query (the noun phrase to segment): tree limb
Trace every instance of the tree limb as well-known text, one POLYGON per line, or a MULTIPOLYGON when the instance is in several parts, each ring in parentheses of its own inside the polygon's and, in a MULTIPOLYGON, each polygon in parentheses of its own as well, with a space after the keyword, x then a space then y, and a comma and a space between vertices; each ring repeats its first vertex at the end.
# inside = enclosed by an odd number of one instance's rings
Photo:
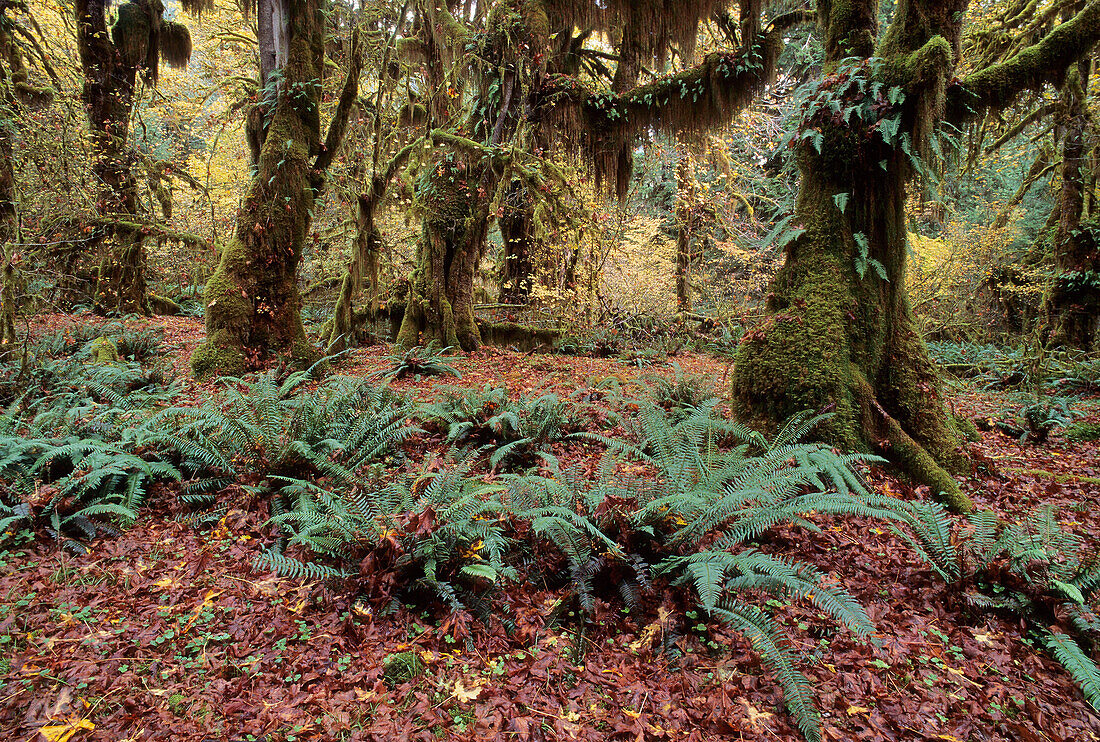
POLYGON ((1044 83, 1059 84, 1068 66, 1088 53, 1100 36, 1100 0, 1092 0, 1071 19, 1057 26, 1039 42, 1023 49, 1005 61, 991 65, 968 76, 948 90, 946 119, 957 126, 987 109, 1002 109, 1010 105, 1024 90, 1039 89, 1044 83))

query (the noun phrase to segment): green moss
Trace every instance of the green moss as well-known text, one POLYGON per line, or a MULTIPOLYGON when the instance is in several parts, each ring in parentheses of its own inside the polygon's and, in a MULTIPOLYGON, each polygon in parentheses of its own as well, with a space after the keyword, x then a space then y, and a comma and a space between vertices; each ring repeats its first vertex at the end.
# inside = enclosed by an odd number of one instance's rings
POLYGON ((1068 440, 1078 442, 1091 442, 1100 440, 1100 423, 1074 423, 1066 429, 1063 436, 1068 440))
POLYGON ((547 346, 555 348, 559 345, 563 332, 558 328, 538 328, 511 322, 496 323, 483 321, 477 321, 477 326, 483 341, 487 344, 497 346, 515 346, 520 350, 525 352, 540 347, 547 346))
POLYGON ((149 307, 154 314, 159 315, 175 316, 181 314, 182 310, 179 304, 169 298, 154 294, 150 294, 148 299, 149 307))
POLYGON ((972 420, 968 418, 959 416, 953 416, 953 420, 959 433, 964 436, 967 441, 974 442, 981 442, 982 438, 978 429, 972 420))
POLYGON ((934 495, 955 512, 971 512, 974 508, 972 501, 964 494, 956 481, 932 457, 925 448, 914 441, 893 419, 886 421, 889 435, 889 449, 885 451, 889 458, 918 483, 928 485, 934 495))
POLYGON ((119 362, 120 358, 118 349, 116 343, 109 338, 102 336, 93 341, 90 347, 91 358, 94 363, 99 364, 115 364, 119 362))
POLYGON ((410 681, 423 674, 426 670, 426 666, 419 656, 415 651, 405 651, 386 656, 383 660, 383 678, 386 684, 391 687, 410 681))
POLYGON ((243 353, 228 330, 223 329, 217 331, 193 352, 190 361, 192 372, 196 379, 204 380, 220 376, 238 376, 244 373, 246 366, 243 353))

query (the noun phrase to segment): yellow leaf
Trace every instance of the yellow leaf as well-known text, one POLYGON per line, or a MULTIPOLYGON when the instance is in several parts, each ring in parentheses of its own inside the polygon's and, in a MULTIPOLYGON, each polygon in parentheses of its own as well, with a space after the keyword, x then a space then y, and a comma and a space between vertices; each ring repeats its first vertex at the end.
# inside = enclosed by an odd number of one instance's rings
POLYGON ((760 711, 753 706, 746 699, 741 699, 741 703, 745 706, 750 724, 755 728, 757 727, 757 722, 761 720, 767 721, 768 720, 774 718, 774 714, 760 711))
POLYGON ((850 716, 863 713, 865 714, 870 712, 870 709, 865 707, 852 705, 854 706, 848 706, 847 713, 850 716))
POLYGON ((214 598, 221 594, 223 590, 212 590, 208 590, 202 602, 194 611, 190 619, 181 632, 187 633, 200 616, 203 610, 212 605, 214 598))
POLYGON ((91 722, 85 719, 74 719, 64 724, 45 726, 39 729, 39 733, 49 742, 68 742, 74 735, 77 731, 84 730, 90 731, 95 729, 95 725, 91 722))
POLYGON ((454 693, 455 698, 461 702, 467 702, 472 701, 479 697, 482 689, 481 685, 475 685, 468 689, 464 685, 462 679, 458 679, 455 684, 454 693))

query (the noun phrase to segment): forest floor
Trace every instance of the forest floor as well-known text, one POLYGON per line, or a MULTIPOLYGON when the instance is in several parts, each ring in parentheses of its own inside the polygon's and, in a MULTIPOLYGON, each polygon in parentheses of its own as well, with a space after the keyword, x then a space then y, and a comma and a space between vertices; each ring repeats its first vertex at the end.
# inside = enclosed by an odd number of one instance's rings
MULTIPOLYGON (((169 487, 159 485, 138 523, 118 538, 96 540, 90 553, 76 557, 42 541, 0 555, 0 740, 206 740, 799 740, 774 679, 736 632, 669 625, 668 595, 649 595, 647 609, 626 612, 619 604, 601 603, 589 628, 546 628, 545 618, 561 595, 540 585, 516 585, 503 592, 517 627, 511 634, 464 614, 404 608, 388 616, 363 610, 349 595, 252 569, 260 546, 273 540, 266 505, 238 492, 225 518, 213 530, 193 530, 175 521, 181 508, 169 487), (404 682, 384 682, 383 658, 407 650, 418 652, 428 671, 404 682), (676 632, 681 656, 673 663, 660 651, 664 632, 676 632)), ((1100 720, 1063 668, 1037 646, 1020 620, 970 611, 884 523, 868 519, 813 516, 821 532, 783 526, 769 533, 767 546, 806 560, 844 585, 866 609, 878 631, 875 642, 851 636, 801 602, 775 608, 802 657, 801 667, 815 687, 827 740, 1063 741, 1100 740, 1100 720)), ((1057 431, 1042 445, 1026 444, 995 431, 970 446, 976 468, 963 485, 979 507, 1017 518, 1041 503, 1054 503, 1064 526, 1095 542, 1100 532, 1100 444, 1066 442, 1057 431)), ((573 391, 601 378, 673 372, 671 363, 638 369, 616 360, 538 355, 489 348, 457 362, 462 379, 403 379, 392 383, 401 393, 427 400, 438 383, 506 386, 510 392, 573 391)), ((162 319, 169 354, 182 369, 202 333, 201 320, 162 319)), ((950 401, 957 414, 987 416, 1004 404, 993 394, 959 386, 950 401)), ((728 363, 688 352, 673 359, 686 373, 710 376, 720 390, 728 387, 728 363)), ((379 345, 351 352, 335 371, 363 375, 383 368, 389 348, 379 345)), ((867 472, 871 488, 900 497, 927 497, 883 468, 867 472)), ((554 453, 574 465, 602 454, 602 446, 559 443, 554 453)), ((443 436, 426 434, 407 445, 418 457, 442 455, 443 436)), ((201 401, 213 388, 187 381, 182 397, 201 401)), ((1090 421, 1100 421, 1097 404, 1091 403, 1090 421)))

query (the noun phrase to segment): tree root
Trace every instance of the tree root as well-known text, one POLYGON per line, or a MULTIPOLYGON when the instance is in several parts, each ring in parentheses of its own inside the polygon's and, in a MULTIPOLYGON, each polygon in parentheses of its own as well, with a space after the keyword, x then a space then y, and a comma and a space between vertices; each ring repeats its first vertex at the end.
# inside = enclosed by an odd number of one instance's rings
POLYGON ((917 483, 928 485, 933 493, 953 512, 962 513, 972 512, 975 508, 973 503, 946 469, 936 461, 926 448, 912 438, 892 416, 879 404, 873 389, 863 376, 857 373, 853 391, 855 398, 861 402, 867 410, 875 412, 882 422, 876 427, 880 438, 878 446, 882 455, 900 468, 917 483))

